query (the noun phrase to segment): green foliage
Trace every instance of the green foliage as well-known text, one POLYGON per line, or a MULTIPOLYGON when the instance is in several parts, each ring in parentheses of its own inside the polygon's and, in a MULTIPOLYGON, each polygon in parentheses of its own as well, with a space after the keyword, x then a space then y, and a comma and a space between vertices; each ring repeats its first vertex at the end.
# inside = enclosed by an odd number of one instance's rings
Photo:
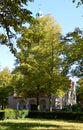
POLYGON ((17 119, 22 118, 22 119, 27 117, 29 112, 28 110, 18 110, 17 113, 17 119))
MULTIPOLYGON (((24 79, 20 80, 22 85, 20 85, 19 81, 19 79, 17 84, 19 84, 17 88, 16 88, 18 92, 23 93, 25 97, 29 95, 33 95, 33 94, 38 98, 41 93, 44 93, 45 95, 50 97, 55 94, 62 95, 63 93, 62 91, 67 89, 69 86, 69 82, 68 78, 64 75, 62 74, 62 70, 60 52, 62 51, 62 47, 60 43, 61 31, 61 29, 59 25, 55 19, 50 15, 47 15, 45 16, 36 20, 38 21, 32 24, 28 28, 24 28, 22 31, 22 37, 18 39, 17 43, 18 43, 17 45, 20 51, 17 53, 17 57, 19 62, 19 66, 14 70, 14 73, 18 73, 22 74, 23 78, 24 79), (19 87, 20 86, 22 87, 19 87)), ((16 79, 15 82, 17 82, 16 79)))
POLYGON ((18 47, 20 50, 20 51, 17 55, 20 66, 16 68, 16 70, 21 72, 24 76, 24 84, 26 92, 30 93, 31 89, 33 93, 34 90, 34 95, 37 90, 40 93, 42 91, 49 95, 49 91, 51 95, 52 94, 56 92, 58 86, 58 90, 61 89, 66 89, 64 88, 68 86, 68 80, 64 75, 60 73, 60 66, 61 68, 59 53, 61 50, 60 41, 61 31, 60 27, 56 21, 52 16, 48 15, 45 16, 37 19, 39 21, 37 22, 32 24, 29 28, 24 28, 26 29, 22 30, 22 36, 19 40, 18 38, 18 47), (39 86, 39 91, 37 88, 37 86, 39 86))
POLYGON ((71 106, 72 105, 68 105, 63 108, 62 111, 67 112, 83 112, 83 108, 81 104, 77 103, 79 104, 75 104, 71 106))
POLYGON ((20 96, 23 96, 21 94, 22 94, 21 91, 23 91, 23 87, 24 81, 23 82, 24 78, 23 75, 19 72, 12 72, 11 86, 13 87, 13 94, 14 94, 18 95, 19 92, 20 94, 21 92, 20 96), (17 92, 15 91, 18 90, 17 92), (17 93, 14 93, 15 92, 17 93))
POLYGON ((63 112, 71 112, 72 110, 72 106, 70 105, 68 105, 63 108, 62 109, 63 112))
POLYGON ((68 74, 69 72, 72 76, 76 76, 81 77, 83 74, 83 50, 82 52, 83 48, 83 31, 78 28, 77 28, 72 32, 68 33, 64 38, 63 36, 62 43, 64 47, 63 48, 63 58, 64 58, 62 62, 63 67, 64 69, 62 70, 68 74))
POLYGON ((7 101, 8 95, 10 95, 12 92, 12 86, 11 88, 10 83, 12 76, 8 69, 9 68, 6 68, 0 72, 0 105, 1 109, 5 109, 3 108, 7 105, 7 101))
POLYGON ((82 105, 78 104, 76 104, 72 106, 72 111, 75 112, 83 112, 83 108, 82 105))
POLYGON ((71 76, 76 76, 81 79, 78 81, 77 90, 77 102, 83 104, 83 77, 82 79, 83 75, 83 50, 82 52, 83 48, 83 30, 81 30, 78 28, 77 28, 72 32, 68 33, 65 37, 64 36, 62 40, 63 48, 63 52, 62 54, 63 58, 62 63, 63 69, 63 73, 66 73, 70 75, 71 76))
POLYGON ((28 110, 20 110, 8 109, 3 110, 5 111, 5 117, 3 118, 8 119, 15 119, 26 118, 24 117, 28 116, 28 110))
POLYGON ((20 31, 20 27, 24 26, 25 23, 31 23, 33 21, 33 17, 31 16, 31 12, 26 8, 27 6, 27 2, 30 2, 28 1, 32 2, 34 0, 5 0, 7 1, 2 0, 0 3, 0 29, 3 30, 5 30, 3 31, 1 31, 0 34, 1 43, 6 45, 9 46, 11 52, 14 53, 15 53, 16 49, 14 47, 14 43, 12 42, 12 38, 16 38, 16 33, 19 33, 20 31), (5 31, 6 29, 6 33, 3 32, 5 31))
POLYGON ((83 119, 82 116, 83 118, 83 113, 69 112, 59 112, 61 111, 57 112, 56 111, 52 112, 39 112, 35 111, 37 112, 34 111, 33 112, 29 112, 29 113, 28 117, 31 118, 38 118, 42 119, 40 118, 45 119, 57 119, 70 120, 83 120, 83 119))
POLYGON ((5 117, 3 118, 8 119, 16 119, 16 111, 12 109, 7 109, 3 110, 5 111, 5 117))
POLYGON ((77 102, 81 104, 83 104, 83 78, 80 78, 78 81, 78 85, 79 85, 77 89, 77 102))

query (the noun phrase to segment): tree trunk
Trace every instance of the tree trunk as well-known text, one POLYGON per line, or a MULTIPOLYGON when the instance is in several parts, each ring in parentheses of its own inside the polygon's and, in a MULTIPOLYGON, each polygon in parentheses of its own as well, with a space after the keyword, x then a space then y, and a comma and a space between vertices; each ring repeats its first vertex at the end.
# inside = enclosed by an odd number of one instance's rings
POLYGON ((37 94, 37 108, 38 112, 40 109, 39 98, 39 94, 37 94))
POLYGON ((39 84, 37 87, 37 109, 39 112, 40 108, 39 99, 39 84))
POLYGON ((49 96, 49 111, 52 112, 52 98, 53 97, 49 96))
POLYGON ((3 111, 4 107, 4 100, 2 98, 2 106, 1 108, 3 111))
POLYGON ((49 85, 49 101, 50 107, 49 105, 50 109, 49 107, 50 112, 52 112, 52 95, 51 91, 53 86, 53 82, 54 74, 53 76, 54 63, 54 53, 53 42, 51 45, 51 79, 49 85))

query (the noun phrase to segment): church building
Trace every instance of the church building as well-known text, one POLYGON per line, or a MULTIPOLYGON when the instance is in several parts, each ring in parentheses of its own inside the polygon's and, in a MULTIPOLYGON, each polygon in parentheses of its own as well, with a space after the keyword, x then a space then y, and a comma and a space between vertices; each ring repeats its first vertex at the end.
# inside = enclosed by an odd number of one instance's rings
MULTIPOLYGON (((52 109, 54 110, 58 110, 56 109, 60 110, 64 108, 66 106, 71 105, 71 106, 75 104, 76 104, 76 87, 74 82, 72 80, 71 82, 70 89, 67 91, 63 97, 53 96, 52 97, 52 109)), ((32 110, 37 110, 37 99, 35 96, 28 97, 25 99, 24 99, 21 97, 16 96, 12 95, 10 97, 9 95, 8 102, 8 107, 14 109, 20 110, 25 109, 30 110, 34 111, 32 110)), ((50 104, 49 97, 47 97, 43 94, 40 94, 39 97, 39 107, 38 109, 41 111, 45 111, 49 110, 50 104)))

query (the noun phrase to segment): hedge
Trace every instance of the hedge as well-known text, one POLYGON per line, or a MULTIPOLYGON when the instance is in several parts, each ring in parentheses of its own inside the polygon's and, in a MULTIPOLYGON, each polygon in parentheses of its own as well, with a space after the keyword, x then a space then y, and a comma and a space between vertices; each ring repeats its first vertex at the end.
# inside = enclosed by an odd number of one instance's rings
POLYGON ((51 112, 47 111, 45 112, 35 111, 21 110, 8 109, 4 109, 6 110, 0 111, 0 120, 5 119, 12 119, 27 118, 36 118, 51 119, 55 119, 70 120, 76 120, 83 121, 83 112, 80 113, 76 112, 61 112, 63 111, 57 112, 55 111, 51 112))
POLYGON ((79 120, 83 121, 83 113, 71 112, 54 112, 56 111, 52 112, 42 112, 34 111, 30 111, 28 115, 28 118, 39 118, 52 119, 58 119, 71 120, 79 120))

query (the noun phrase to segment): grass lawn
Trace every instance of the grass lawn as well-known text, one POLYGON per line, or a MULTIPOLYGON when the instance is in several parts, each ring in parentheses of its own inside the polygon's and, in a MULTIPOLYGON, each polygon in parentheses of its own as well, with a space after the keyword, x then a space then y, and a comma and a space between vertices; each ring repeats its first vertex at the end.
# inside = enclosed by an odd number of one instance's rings
POLYGON ((40 129, 45 130, 50 130, 48 129, 53 130, 83 130, 83 123, 81 122, 64 121, 60 120, 52 120, 38 119, 20 119, 18 120, 6 120, 0 121, 0 130, 42 130, 40 129))

